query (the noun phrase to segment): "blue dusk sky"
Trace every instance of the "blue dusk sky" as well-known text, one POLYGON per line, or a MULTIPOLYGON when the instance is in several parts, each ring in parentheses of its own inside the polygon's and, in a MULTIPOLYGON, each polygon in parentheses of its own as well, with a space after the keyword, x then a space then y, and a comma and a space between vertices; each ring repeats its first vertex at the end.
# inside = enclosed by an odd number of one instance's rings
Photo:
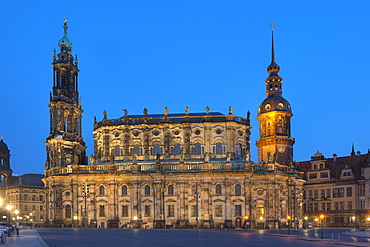
POLYGON ((190 107, 190 113, 203 112, 208 105, 211 110, 227 114, 230 104, 234 109, 234 115, 246 117, 247 110, 251 110, 252 139, 252 160, 257 163, 257 151, 255 143, 259 136, 257 113, 258 106, 265 98, 265 80, 268 76, 266 69, 271 60, 271 31, 267 24, 275 23, 275 46, 276 60, 282 69, 279 74, 283 79, 283 95, 291 104, 293 110, 292 135, 296 141, 294 148, 294 161, 308 160, 318 150, 328 157, 333 155, 346 156, 350 154, 353 141, 356 149, 364 153, 370 148, 369 115, 369 87, 370 1, 343 1, 339 0, 311 1, 184 0, 120 1, 23 1, 13 0, 0 2, 0 44, 1 48, 0 69, 0 133, 11 152, 11 167, 15 174, 34 173, 43 173, 46 154, 44 143, 49 133, 49 93, 52 88, 52 54, 63 34, 63 18, 67 15, 69 29, 68 36, 73 45, 72 54, 79 57, 79 91, 82 98, 83 116, 83 137, 88 147, 87 156, 93 153, 92 129, 94 115, 100 122, 106 109, 109 118, 123 117, 123 109, 128 109, 129 114, 141 114, 146 107, 150 113, 163 113, 165 107, 169 107, 169 113, 183 113, 186 106, 190 107))

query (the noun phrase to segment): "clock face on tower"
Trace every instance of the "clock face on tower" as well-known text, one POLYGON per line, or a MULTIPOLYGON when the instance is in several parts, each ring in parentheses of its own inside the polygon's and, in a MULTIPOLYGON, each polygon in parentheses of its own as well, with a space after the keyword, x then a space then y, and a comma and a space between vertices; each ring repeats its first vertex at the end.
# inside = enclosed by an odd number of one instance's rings
POLYGON ((283 146, 278 146, 278 151, 281 153, 285 151, 285 147, 283 146))

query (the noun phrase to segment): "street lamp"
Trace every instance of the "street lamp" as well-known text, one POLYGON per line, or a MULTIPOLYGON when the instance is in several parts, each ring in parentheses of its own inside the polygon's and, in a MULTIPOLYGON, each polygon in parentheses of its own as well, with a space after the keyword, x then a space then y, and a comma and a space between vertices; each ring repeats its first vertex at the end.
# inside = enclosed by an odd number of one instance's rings
MULTIPOLYGON (((8 223, 10 223, 10 211, 11 211, 13 207, 11 205, 7 205, 6 208, 8 211, 8 223)), ((11 230, 9 227, 8 234, 9 238, 11 235, 11 230)))
POLYGON ((321 220, 322 231, 321 234, 321 239, 323 239, 323 227, 325 215, 321 214, 319 217, 321 220))
POLYGON ((245 222, 245 232, 247 232, 249 221, 248 223, 249 217, 250 216, 246 215, 244 216, 245 222))
POLYGON ((288 224, 288 235, 290 235, 290 224, 291 216, 289 215, 287 216, 288 224))
POLYGON ((13 207, 11 205, 7 205, 6 208, 8 211, 8 223, 10 223, 10 211, 11 211, 13 207))
POLYGON ((304 216, 305 224, 305 229, 308 229, 308 225, 307 220, 308 220, 308 216, 304 216))

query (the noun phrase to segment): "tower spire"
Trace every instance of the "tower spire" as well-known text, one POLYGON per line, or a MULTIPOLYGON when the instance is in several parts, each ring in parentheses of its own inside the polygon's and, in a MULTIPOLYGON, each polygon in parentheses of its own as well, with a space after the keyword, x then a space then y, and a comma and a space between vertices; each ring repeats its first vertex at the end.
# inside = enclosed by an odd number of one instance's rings
POLYGON ((351 156, 354 156, 356 154, 355 151, 354 142, 352 142, 352 147, 351 156))
POLYGON ((276 64, 275 59, 274 44, 274 26, 275 24, 273 23, 268 26, 271 26, 272 36, 272 50, 271 50, 272 52, 271 65, 275 65, 276 64))
POLYGON ((64 22, 63 28, 64 30, 64 34, 63 38, 59 40, 58 45, 60 48, 61 52, 65 52, 69 54, 71 54, 72 48, 73 48, 72 44, 69 40, 68 35, 68 29, 67 20, 65 17, 64 22))

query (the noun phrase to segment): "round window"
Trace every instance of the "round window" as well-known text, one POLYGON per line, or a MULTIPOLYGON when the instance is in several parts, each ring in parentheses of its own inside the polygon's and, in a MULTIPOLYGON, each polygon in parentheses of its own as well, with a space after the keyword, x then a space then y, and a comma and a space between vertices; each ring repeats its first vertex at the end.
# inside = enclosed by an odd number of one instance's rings
POLYGON ((195 133, 197 135, 201 134, 200 133, 200 130, 196 130, 195 133))
POLYGON ((180 132, 178 131, 174 131, 175 136, 176 135, 179 135, 180 132))
POLYGON ((270 110, 271 109, 271 105, 270 104, 266 104, 265 107, 266 110, 270 110))
POLYGON ((154 131, 153 134, 153 135, 158 136, 159 134, 159 132, 158 131, 154 131))
POLYGON ((119 133, 115 133, 115 135, 113 136, 118 137, 119 135, 119 133))
POLYGON ((279 103, 278 106, 279 109, 283 109, 284 105, 283 103, 279 103))
POLYGON ((217 134, 221 134, 222 132, 223 131, 219 129, 217 130, 216 131, 217 134))
POLYGON ((139 132, 137 131, 133 133, 134 136, 138 136, 139 134, 139 132))
POLYGON ((239 136, 242 136, 243 134, 243 133, 240 129, 238 132, 239 136))

